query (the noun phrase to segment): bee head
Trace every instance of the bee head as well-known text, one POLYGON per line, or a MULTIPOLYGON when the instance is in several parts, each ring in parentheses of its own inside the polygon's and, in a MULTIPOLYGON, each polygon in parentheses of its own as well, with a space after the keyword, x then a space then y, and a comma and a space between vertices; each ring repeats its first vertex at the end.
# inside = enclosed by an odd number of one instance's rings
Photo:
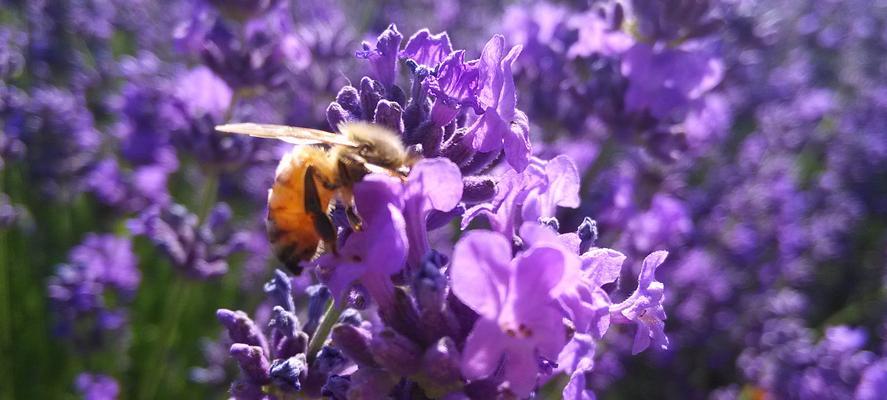
POLYGON ((355 150, 358 156, 367 162, 387 169, 394 170, 398 169, 405 163, 406 157, 406 153, 399 137, 393 132, 383 127, 377 125, 362 123, 351 123, 340 126, 340 131, 346 134, 353 141, 359 145, 355 150))

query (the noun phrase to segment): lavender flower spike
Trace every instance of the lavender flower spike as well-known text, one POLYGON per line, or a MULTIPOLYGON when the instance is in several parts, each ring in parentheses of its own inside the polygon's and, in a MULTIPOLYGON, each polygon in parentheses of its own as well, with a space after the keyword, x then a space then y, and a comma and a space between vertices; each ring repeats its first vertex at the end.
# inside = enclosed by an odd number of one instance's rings
POLYGON ((664 321, 666 317, 663 306, 664 296, 664 285, 655 279, 655 271, 666 259, 668 252, 664 251, 656 251, 647 256, 643 262, 639 278, 638 286, 632 295, 620 303, 611 306, 610 310, 612 323, 634 323, 638 326, 632 347, 632 353, 637 354, 649 347, 652 342, 655 347, 664 350, 668 348, 669 341, 664 332, 664 321))
POLYGON ((115 379, 107 375, 86 373, 82 373, 77 376, 75 384, 77 389, 81 394, 85 400, 114 400, 118 397, 120 390, 118 383, 115 379))

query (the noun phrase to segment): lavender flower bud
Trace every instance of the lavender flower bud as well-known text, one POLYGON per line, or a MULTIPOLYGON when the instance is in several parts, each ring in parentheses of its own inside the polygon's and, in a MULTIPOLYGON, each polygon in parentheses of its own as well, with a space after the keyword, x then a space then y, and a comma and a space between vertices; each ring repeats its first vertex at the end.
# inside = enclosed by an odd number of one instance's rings
POLYGON ((467 175, 474 175, 483 171, 501 156, 501 151, 492 151, 490 152, 480 153, 475 153, 471 159, 460 165, 460 169, 464 176, 467 175))
POLYGON ((342 106, 337 103, 333 102, 328 106, 326 111, 327 119, 328 124, 334 129, 341 124, 345 122, 350 121, 352 117, 342 106))
POLYGON ((551 229, 555 232, 559 232, 559 222, 556 217, 541 217, 538 222, 543 225, 551 229))
POLYGON ((413 291, 415 295, 417 304, 421 311, 432 310, 439 310, 443 308, 446 291, 446 279, 440 271, 440 266, 438 262, 445 261, 440 254, 433 250, 424 257, 425 258, 417 271, 417 274, 413 281, 413 291))
POLYGON ((362 321, 362 317, 359 311, 353 308, 349 308, 344 310, 338 321, 339 323, 352 325, 355 326, 360 326, 362 321))
POLYGON ((339 349, 325 345, 318 353, 312 362, 306 379, 303 386, 303 391, 310 396, 319 396, 322 387, 327 381, 329 376, 333 374, 341 374, 348 368, 353 365, 339 349))
POLYGON ((270 368, 270 377, 275 385, 285 390, 293 391, 297 391, 301 390, 301 381, 305 376, 307 372, 307 365, 304 354, 296 354, 298 355, 285 359, 275 359, 270 368))
POLYGON ((383 370, 371 368, 361 368, 351 376, 351 382, 346 397, 350 400, 378 400, 382 398, 386 398, 388 393, 392 390, 398 381, 398 378, 383 370))
POLYGON ((461 378, 460 363, 460 356, 455 343, 450 337, 443 337, 426 351, 422 359, 421 372, 436 386, 444 387, 459 384, 461 378))
POLYGON ((391 101, 401 106, 402 109, 407 102, 407 98, 406 94, 403 89, 396 85, 392 85, 392 86, 388 88, 386 99, 391 101))
POLYGON ((264 285, 264 290, 274 301, 278 305, 282 307, 286 311, 295 312, 295 307, 292 295, 292 283, 288 275, 279 269, 276 269, 273 278, 264 285))
POLYGON ((350 378, 347 376, 335 375, 331 375, 321 390, 321 396, 328 397, 334 400, 347 400, 347 394, 350 384, 350 378))
MULTIPOLYGON (((442 337, 459 334, 459 324, 454 314, 446 306, 446 297, 447 291, 446 280, 434 261, 430 261, 423 264, 414 282, 414 292, 421 312, 420 317, 424 343, 432 343, 442 337)), ((436 254, 435 251, 429 254, 436 254)))
POLYGON ((475 380, 466 385, 464 391, 468 398, 473 399, 490 399, 499 398, 499 383, 496 379, 488 378, 490 379, 475 380))
POLYGON ((374 123, 387 127, 401 136, 404 131, 404 124, 402 119, 403 111, 402 107, 398 103, 387 100, 380 100, 377 104, 374 113, 374 123))
POLYGON ((463 179, 463 194, 462 201, 471 204, 479 203, 489 200, 495 195, 497 190, 496 181, 492 176, 465 176, 463 179))
POLYGON ((361 101, 360 94, 357 89, 352 86, 344 86, 338 93, 336 97, 336 102, 354 119, 362 119, 363 115, 361 108, 361 101))
POLYGON ((386 324, 401 333, 406 335, 412 339, 420 342, 423 334, 420 328, 419 316, 415 306, 410 296, 400 287, 395 287, 395 300, 391 306, 379 309, 379 313, 381 318, 386 324))
POLYGON ((341 350, 349 358, 359 365, 377 366, 370 350, 371 334, 364 329, 350 325, 342 324, 337 324, 331 332, 333 344, 341 350))
POLYGON ((405 145, 411 145, 418 144, 421 137, 418 135, 414 134, 414 132, 426 118, 430 105, 424 98, 420 101, 414 97, 410 104, 406 106, 403 113, 404 133, 403 139, 405 145))
POLYGON ((280 306, 273 306, 271 318, 269 322, 269 326, 273 332, 277 332, 286 336, 292 336, 300 329, 300 324, 297 316, 291 312, 286 310, 280 306))
POLYGON ((226 309, 218 309, 216 315, 220 323, 226 327, 230 339, 235 343, 241 343, 253 346, 258 346, 267 352, 268 345, 264 336, 261 331, 251 319, 243 311, 233 311, 226 309))
POLYGON ((360 97, 360 105, 363 113, 362 117, 366 120, 374 120, 374 112, 378 103, 383 98, 382 94, 385 90, 380 83, 368 77, 362 77, 360 84, 360 89, 359 93, 360 97))
POLYGON ((423 144, 423 157, 430 158, 435 157, 440 154, 443 137, 443 128, 434 123, 432 120, 426 120, 420 124, 418 128, 411 133, 416 136, 412 138, 408 138, 405 140, 423 144))
POLYGON ((585 217, 577 230, 577 234, 581 240, 580 249, 580 253, 585 253, 588 249, 594 245, 598 237, 598 233, 597 222, 589 217, 585 217))
POLYGON ((384 367, 387 370, 400 375, 409 375, 416 372, 420 365, 421 350, 418 345, 409 339, 399 334, 392 329, 386 328, 373 337, 371 343, 371 349, 374 360, 384 367))
POLYGON ((314 332, 324 311, 325 307, 331 296, 331 294, 328 288, 322 285, 312 285, 305 289, 309 297, 307 315, 308 319, 303 329, 305 332, 310 334, 314 332))
POLYGON ((303 353, 307 347, 308 337, 306 333, 300 331, 298 318, 292 313, 285 310, 279 306, 274 306, 269 324, 271 331, 271 342, 274 353, 277 358, 285 358, 293 356, 299 353, 303 353))
POLYGON ((328 346, 324 346, 321 350, 312 364, 312 368, 318 372, 325 375, 339 373, 343 371, 348 364, 348 360, 342 352, 342 351, 336 348, 328 346))
POLYGON ((240 343, 236 343, 231 346, 230 351, 231 356, 236 360, 244 373, 252 382, 263 385, 269 383, 271 379, 269 372, 270 367, 261 347, 248 345, 240 343))
POLYGON ((475 151, 471 144, 471 140, 465 140, 466 128, 461 128, 455 130, 448 140, 442 145, 442 155, 458 165, 462 165, 469 161, 475 153, 475 151))

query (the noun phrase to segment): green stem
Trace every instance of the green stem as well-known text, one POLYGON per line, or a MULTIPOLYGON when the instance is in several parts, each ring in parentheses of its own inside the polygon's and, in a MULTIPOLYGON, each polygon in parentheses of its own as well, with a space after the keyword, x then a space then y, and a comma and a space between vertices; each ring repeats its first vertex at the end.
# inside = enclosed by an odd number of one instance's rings
POLYGON ((333 326, 338 320, 344 310, 344 308, 336 306, 335 301, 331 301, 323 316, 320 324, 313 334, 308 346, 307 357, 309 364, 313 361, 326 340, 333 326))
POLYGON ((198 201, 198 208, 197 213, 199 224, 202 224, 206 219, 215 204, 218 195, 219 175, 216 171, 212 170, 206 174, 206 180, 202 192, 198 201))
MULTIPOLYGON (((191 294, 196 290, 185 277, 173 275, 172 287, 163 308, 164 312, 162 325, 160 347, 156 349, 151 358, 151 362, 147 365, 150 371, 145 381, 149 384, 140 390, 140 399, 152 399, 156 397, 157 390, 164 380, 164 375, 170 369, 162 367, 176 345, 182 318, 189 306, 191 294)), ((199 224, 203 224, 213 207, 217 198, 219 181, 219 174, 214 170, 210 170, 206 175, 206 180, 196 204, 199 224)))
MULTIPOLYGON (((9 398, 15 398, 15 382, 14 367, 16 363, 13 356, 13 347, 12 339, 15 335, 14 330, 12 298, 11 292, 12 288, 11 282, 13 278, 11 264, 15 258, 9 254, 13 252, 11 240, 13 226, 5 230, 0 230, 0 323, 3 327, 0 331, 0 351, 5 357, 0 364, 4 364, 0 369, 0 387, 4 388, 0 393, 0 397, 9 398)), ((7 193, 7 184, 9 165, 0 175, 0 192, 7 193)), ((8 199, 12 205, 16 201, 12 195, 12 191, 9 191, 8 199)), ((25 264, 19 267, 27 267, 25 264)))
POLYGON ((186 279, 175 276, 170 293, 164 306, 165 313, 161 330, 160 346, 155 350, 148 366, 150 372, 145 381, 147 385, 140 390, 140 399, 151 399, 155 398, 157 390, 162 383, 165 373, 170 369, 164 366, 170 352, 174 347, 182 317, 189 302, 189 296, 194 288, 190 288, 186 279))
POLYGON ((0 323, 3 327, 0 331, 0 352, 9 358, 4 359, 0 368, 0 374, 2 381, 1 387, 5 388, 5 393, 4 398, 14 398, 13 373, 12 369, 15 364, 12 359, 12 354, 11 341, 13 326, 8 282, 9 274, 9 269, 7 253, 7 248, 9 239, 7 232, 0 232, 0 323))

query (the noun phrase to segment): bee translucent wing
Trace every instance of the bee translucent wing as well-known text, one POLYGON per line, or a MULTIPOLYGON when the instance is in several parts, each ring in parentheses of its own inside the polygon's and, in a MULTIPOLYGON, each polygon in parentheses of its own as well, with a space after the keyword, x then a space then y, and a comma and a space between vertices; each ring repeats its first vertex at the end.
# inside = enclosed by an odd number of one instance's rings
POLYGON ((321 130, 281 125, 249 123, 235 123, 217 126, 216 125, 215 130, 222 132, 247 135, 255 137, 276 139, 298 145, 325 144, 332 144, 353 147, 359 146, 345 136, 321 130))

